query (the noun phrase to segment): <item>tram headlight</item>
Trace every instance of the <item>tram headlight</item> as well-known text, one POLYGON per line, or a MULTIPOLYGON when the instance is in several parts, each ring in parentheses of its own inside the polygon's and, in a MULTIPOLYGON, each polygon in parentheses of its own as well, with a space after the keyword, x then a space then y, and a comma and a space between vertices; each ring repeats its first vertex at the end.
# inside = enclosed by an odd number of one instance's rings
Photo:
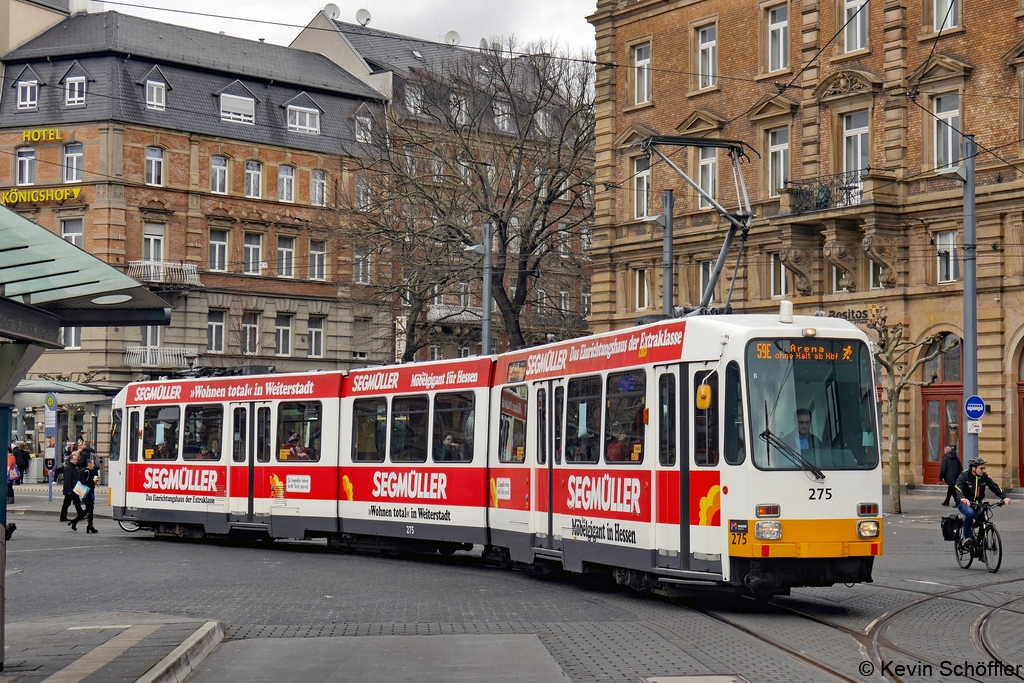
POLYGON ((876 538, 879 534, 879 523, 875 520, 864 520, 859 522, 858 521, 857 532, 859 537, 864 538, 876 538))
POLYGON ((755 524, 755 538, 759 540, 777 540, 781 539, 782 533, 781 522, 775 521, 760 521, 755 524))

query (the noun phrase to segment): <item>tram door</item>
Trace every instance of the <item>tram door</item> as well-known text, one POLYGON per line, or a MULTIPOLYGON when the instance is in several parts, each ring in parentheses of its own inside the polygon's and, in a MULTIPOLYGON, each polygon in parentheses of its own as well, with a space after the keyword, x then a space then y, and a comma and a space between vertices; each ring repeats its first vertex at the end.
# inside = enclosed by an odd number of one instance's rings
POLYGON ((689 477, 688 402, 687 383, 685 379, 680 386, 680 377, 687 378, 686 365, 656 366, 657 395, 656 412, 651 426, 657 428, 658 460, 656 474, 658 503, 656 507, 658 542, 658 566, 688 570, 690 553, 690 531, 688 523, 689 499, 689 477))
POLYGON ((716 363, 694 364, 689 366, 689 395, 683 404, 683 412, 688 415, 689 465, 688 487, 680 487, 688 491, 688 500, 681 523, 689 532, 689 569, 697 571, 721 572, 725 535, 721 527, 721 412, 719 407, 722 403, 721 387, 716 363), (709 401, 705 408, 699 405, 698 396, 705 392, 710 392, 709 401))
POLYGON ((535 483, 534 499, 536 503, 533 508, 534 512, 533 528, 536 536, 536 547, 552 549, 561 549, 561 540, 555 538, 553 513, 554 475, 554 465, 561 465, 562 430, 565 389, 564 379, 535 383, 537 432, 535 475, 533 479, 535 483))
POLYGON ((268 514, 269 500, 263 500, 264 496, 259 495, 261 488, 257 479, 257 463, 269 463, 271 451, 271 408, 269 404, 246 403, 242 404, 229 404, 233 446, 228 476, 229 480, 229 515, 234 521, 253 522, 256 514, 268 514))

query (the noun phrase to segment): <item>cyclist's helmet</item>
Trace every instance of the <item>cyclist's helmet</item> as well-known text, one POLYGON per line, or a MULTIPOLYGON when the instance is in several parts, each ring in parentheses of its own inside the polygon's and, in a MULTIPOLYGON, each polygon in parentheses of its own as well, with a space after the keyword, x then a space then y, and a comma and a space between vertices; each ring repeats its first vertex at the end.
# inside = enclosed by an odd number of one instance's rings
POLYGON ((968 464, 970 468, 981 466, 986 464, 986 461, 980 458, 972 458, 968 464))

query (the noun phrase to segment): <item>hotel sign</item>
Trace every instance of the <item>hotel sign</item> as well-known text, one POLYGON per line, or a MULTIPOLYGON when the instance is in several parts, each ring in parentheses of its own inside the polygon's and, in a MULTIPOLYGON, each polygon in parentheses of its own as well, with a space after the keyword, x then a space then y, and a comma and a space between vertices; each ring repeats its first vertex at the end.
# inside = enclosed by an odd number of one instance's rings
POLYGON ((40 128, 38 129, 27 129, 22 131, 22 142, 58 141, 62 139, 60 128, 40 128))
POLYGON ((59 188, 27 189, 11 189, 0 192, 0 201, 4 204, 16 204, 24 202, 63 201, 69 199, 77 199, 80 195, 81 187, 65 188, 59 188))

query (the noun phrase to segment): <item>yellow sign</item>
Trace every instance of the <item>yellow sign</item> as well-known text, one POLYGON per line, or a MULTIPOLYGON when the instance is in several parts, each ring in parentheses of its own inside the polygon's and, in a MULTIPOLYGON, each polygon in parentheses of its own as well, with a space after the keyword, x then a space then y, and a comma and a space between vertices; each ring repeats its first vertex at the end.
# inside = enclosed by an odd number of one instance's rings
POLYGON ((29 189, 10 189, 0 193, 0 201, 4 204, 16 204, 22 202, 63 201, 69 199, 77 199, 82 191, 80 187, 67 188, 29 189))
POLYGON ((30 129, 22 131, 22 142, 32 142, 47 141, 62 140, 61 133, 59 128, 42 128, 40 129, 30 129))

